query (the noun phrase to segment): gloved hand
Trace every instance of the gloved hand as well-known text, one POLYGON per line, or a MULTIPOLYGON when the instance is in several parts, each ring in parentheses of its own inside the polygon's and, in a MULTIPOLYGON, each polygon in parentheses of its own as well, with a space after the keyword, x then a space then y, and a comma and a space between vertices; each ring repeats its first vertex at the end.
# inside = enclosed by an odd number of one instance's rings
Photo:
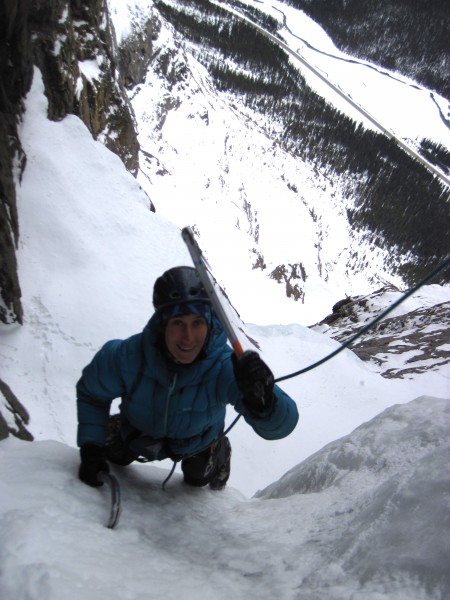
POLYGON ((109 472, 109 466, 103 455, 103 448, 95 444, 87 443, 80 448, 81 463, 79 469, 79 479, 83 482, 93 487, 97 487, 103 485, 103 482, 98 480, 98 474, 101 472, 109 472))
POLYGON ((269 367, 262 361, 257 352, 251 351, 247 351, 238 357, 234 354, 232 357, 234 372, 237 384, 243 396, 243 403, 253 417, 261 418, 270 415, 275 405, 276 399, 273 393, 274 381, 273 375, 269 367))

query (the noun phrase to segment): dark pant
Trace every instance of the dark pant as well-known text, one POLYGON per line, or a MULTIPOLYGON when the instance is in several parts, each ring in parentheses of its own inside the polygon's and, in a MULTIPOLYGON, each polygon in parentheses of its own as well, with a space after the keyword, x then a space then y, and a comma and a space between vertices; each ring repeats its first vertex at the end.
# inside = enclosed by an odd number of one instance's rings
POLYGON ((188 458, 182 460, 181 466, 185 482, 190 485, 197 486, 204 486, 208 484, 215 489, 220 489, 224 487, 229 477, 230 473, 231 446, 227 437, 224 437, 210 447, 200 453, 188 458))
MULTIPOLYGON (((225 486, 230 474, 231 446, 227 437, 223 437, 205 450, 181 461, 181 466, 185 482, 190 485, 200 487, 209 484, 212 489, 221 489, 225 486)), ((120 433, 120 415, 114 415, 110 417, 108 427, 109 431, 105 447, 105 458, 112 463, 125 466, 140 458, 131 451, 120 433)))

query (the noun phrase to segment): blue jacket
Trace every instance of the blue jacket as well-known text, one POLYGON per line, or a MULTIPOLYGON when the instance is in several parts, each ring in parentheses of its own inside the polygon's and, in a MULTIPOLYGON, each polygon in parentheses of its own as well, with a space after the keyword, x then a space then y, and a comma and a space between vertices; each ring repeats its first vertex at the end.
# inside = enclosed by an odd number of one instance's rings
POLYGON ((106 343, 83 370, 81 379, 77 382, 78 430, 78 445, 93 443, 101 445, 105 443, 111 402, 116 398, 122 398, 120 409, 124 426, 122 433, 125 438, 134 428, 156 440, 164 440, 170 455, 179 458, 202 451, 216 440, 223 429, 227 404, 231 404, 261 437, 269 440, 282 438, 290 434, 297 424, 298 414, 295 402, 276 385, 274 391, 277 400, 271 416, 257 419, 249 414, 242 401, 242 397, 235 380, 231 358, 232 351, 220 324, 216 321, 208 338, 202 358, 189 365, 177 365, 168 359, 160 345, 156 313, 141 333, 124 340, 112 340, 106 343))

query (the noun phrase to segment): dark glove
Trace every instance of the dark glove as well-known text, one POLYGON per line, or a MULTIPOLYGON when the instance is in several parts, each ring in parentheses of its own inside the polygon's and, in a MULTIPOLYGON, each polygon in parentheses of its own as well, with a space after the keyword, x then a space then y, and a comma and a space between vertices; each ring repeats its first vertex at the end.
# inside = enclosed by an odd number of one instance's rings
POLYGON ((270 415, 275 405, 276 399, 273 393, 274 381, 273 375, 269 367, 262 361, 257 352, 251 351, 247 351, 238 357, 234 354, 232 357, 234 372, 237 384, 243 396, 243 403, 253 417, 261 418, 270 415))
POLYGON ((101 472, 109 472, 109 466, 104 457, 102 447, 94 444, 89 443, 84 445, 80 448, 81 463, 79 469, 79 479, 83 482, 93 487, 97 487, 103 485, 103 482, 98 480, 98 474, 101 472))

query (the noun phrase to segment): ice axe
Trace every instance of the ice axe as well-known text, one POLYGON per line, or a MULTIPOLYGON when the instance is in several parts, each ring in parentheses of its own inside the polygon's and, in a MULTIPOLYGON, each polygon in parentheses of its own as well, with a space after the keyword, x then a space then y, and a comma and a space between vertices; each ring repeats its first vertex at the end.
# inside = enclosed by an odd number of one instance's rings
POLYGON ((213 278, 207 266, 206 260, 195 238, 191 227, 186 227, 182 229, 182 236, 191 256, 195 268, 209 298, 214 311, 220 321, 234 351, 237 356, 243 355, 244 351, 233 326, 215 290, 213 278))
POLYGON ((115 476, 108 472, 102 471, 99 475, 99 480, 107 484, 110 488, 111 496, 110 512, 107 524, 107 528, 113 529, 117 524, 119 520, 121 512, 121 497, 120 486, 115 476))

